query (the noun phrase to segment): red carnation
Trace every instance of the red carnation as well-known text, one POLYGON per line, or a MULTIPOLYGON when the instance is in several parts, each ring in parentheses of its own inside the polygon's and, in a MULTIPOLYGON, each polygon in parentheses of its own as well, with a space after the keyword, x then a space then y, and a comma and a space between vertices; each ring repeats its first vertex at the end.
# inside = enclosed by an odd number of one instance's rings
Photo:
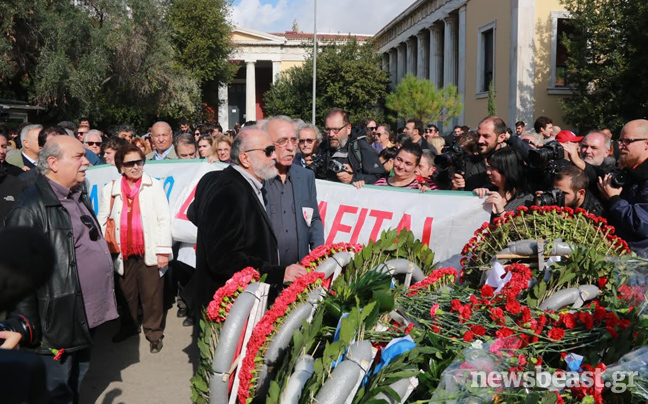
POLYGON ((587 312, 581 312, 577 315, 580 321, 584 325, 587 330, 591 330, 593 327, 593 318, 591 314, 587 312))
POLYGON ((486 333, 486 328, 480 325, 475 325, 471 327, 472 332, 476 335, 479 336, 484 336, 486 333))
POLYGON ((564 329, 558 327, 554 327, 549 331, 548 336, 551 339, 558 341, 562 339, 564 337, 565 333, 564 329))
POLYGON ((474 335, 473 331, 467 331, 463 336, 463 341, 468 342, 472 341, 474 337, 474 335))
POLYGON ((484 285, 481 289, 481 294, 483 298, 492 297, 494 294, 494 288, 488 285, 484 285))
POLYGON ((53 360, 57 361, 61 359, 62 355, 65 353, 65 349, 63 348, 59 349, 61 350, 57 350, 55 349, 51 351, 56 354, 55 355, 53 359, 53 360))
POLYGON ((514 331, 506 327, 503 327, 497 331, 496 332, 496 336, 499 338, 505 338, 514 335, 514 331))
POLYGON ((560 314, 560 320, 564 325, 566 329, 572 329, 576 327, 576 318, 574 314, 570 313, 566 313, 564 314, 560 314))
POLYGON ((599 289, 603 289, 605 285, 606 285, 608 281, 607 277, 601 277, 597 280, 599 288, 599 289))
POLYGON ((509 300, 505 306, 506 310, 510 313, 515 315, 520 313, 522 309, 520 303, 516 300, 509 300))

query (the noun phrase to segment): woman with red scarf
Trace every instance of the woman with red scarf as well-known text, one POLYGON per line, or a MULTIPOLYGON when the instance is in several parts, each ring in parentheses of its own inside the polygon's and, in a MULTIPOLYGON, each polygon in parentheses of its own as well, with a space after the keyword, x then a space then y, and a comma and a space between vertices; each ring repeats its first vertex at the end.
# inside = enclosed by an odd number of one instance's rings
POLYGON ((145 156, 138 147, 128 144, 119 149, 115 156, 115 165, 123 178, 108 183, 104 188, 99 207, 98 219, 104 233, 109 217, 115 222, 115 237, 119 245, 119 253, 114 254, 115 271, 119 274, 117 278, 118 296, 122 298, 120 311, 121 325, 119 332, 114 336, 113 342, 120 342, 139 332, 138 305, 141 301, 143 327, 145 336, 150 343, 150 353, 157 353, 162 349, 163 329, 163 275, 169 263, 172 242, 171 235, 169 205, 161 182, 151 177, 143 171, 145 156))

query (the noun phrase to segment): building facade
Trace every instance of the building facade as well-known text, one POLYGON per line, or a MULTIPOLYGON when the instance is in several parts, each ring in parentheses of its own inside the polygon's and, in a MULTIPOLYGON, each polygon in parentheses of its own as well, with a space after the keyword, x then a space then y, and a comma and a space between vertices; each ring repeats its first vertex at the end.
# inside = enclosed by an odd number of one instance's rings
POLYGON ((549 116, 557 125, 564 126, 559 100, 570 93, 565 64, 566 54, 561 42, 561 33, 567 28, 560 22, 568 16, 559 0, 418 0, 378 32, 374 38, 374 45, 383 58, 383 68, 389 71, 393 88, 409 73, 431 81, 439 88, 451 84, 457 86, 464 102, 462 115, 451 123, 476 127, 480 120, 488 114, 488 90, 491 80, 494 86, 497 112, 511 127, 519 120, 526 122, 528 128, 537 116, 549 116))
MULTIPOLYGON (((237 122, 241 124, 247 121, 256 121, 264 118, 264 106, 263 95, 270 87, 271 83, 275 82, 281 72, 296 66, 302 65, 313 46, 313 34, 290 31, 283 33, 267 33, 246 28, 238 27, 232 31, 232 41, 236 47, 230 61, 240 66, 231 84, 219 88, 219 105, 218 114, 219 122, 224 129, 233 128, 237 122)), ((361 42, 365 42, 372 37, 363 35, 317 34, 318 46, 326 46, 331 43, 346 41, 352 36, 361 42)))

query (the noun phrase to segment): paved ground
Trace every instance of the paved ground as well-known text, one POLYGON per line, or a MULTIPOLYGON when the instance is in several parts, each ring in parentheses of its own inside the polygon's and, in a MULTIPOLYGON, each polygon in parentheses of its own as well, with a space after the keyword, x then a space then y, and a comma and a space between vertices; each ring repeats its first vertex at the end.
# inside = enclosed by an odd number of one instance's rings
POLYGON ((118 330, 118 319, 98 327, 94 338, 95 342, 91 366, 83 385, 81 395, 81 404, 99 403, 104 404, 175 404, 190 403, 190 379, 193 374, 190 356, 196 353, 190 349, 192 327, 185 327, 181 325, 183 319, 176 317, 175 307, 168 312, 163 349, 159 354, 150 354, 149 344, 142 334, 117 344, 112 343, 111 338, 118 330))

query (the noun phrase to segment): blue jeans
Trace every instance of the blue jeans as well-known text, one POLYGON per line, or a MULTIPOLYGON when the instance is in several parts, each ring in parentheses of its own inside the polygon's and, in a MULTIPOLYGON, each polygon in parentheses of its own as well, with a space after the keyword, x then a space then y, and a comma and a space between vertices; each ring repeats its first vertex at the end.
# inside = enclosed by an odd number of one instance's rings
POLYGON ((71 353, 66 352, 59 361, 54 361, 52 355, 40 355, 46 369, 46 383, 50 401, 49 404, 74 404, 78 402, 81 384, 89 368, 91 353, 91 348, 87 348, 71 353))

